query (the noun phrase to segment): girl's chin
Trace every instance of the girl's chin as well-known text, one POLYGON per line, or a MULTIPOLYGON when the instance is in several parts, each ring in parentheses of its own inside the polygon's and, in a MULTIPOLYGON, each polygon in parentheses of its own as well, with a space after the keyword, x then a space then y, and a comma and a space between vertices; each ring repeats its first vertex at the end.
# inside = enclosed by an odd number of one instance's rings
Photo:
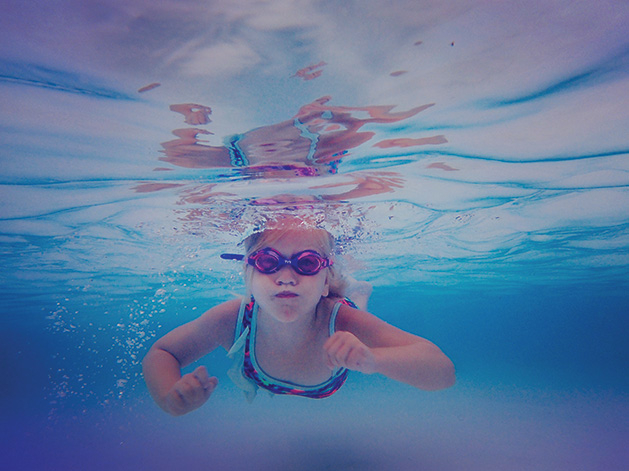
POLYGON ((294 301, 294 297, 285 302, 277 302, 273 304, 267 312, 269 316, 282 323, 291 323, 297 320, 306 314, 302 312, 299 308, 300 307, 299 303, 294 301))
POLYGON ((298 314, 293 310, 284 311, 280 310, 271 315, 276 321, 287 324, 295 321, 299 318, 299 314, 298 314))

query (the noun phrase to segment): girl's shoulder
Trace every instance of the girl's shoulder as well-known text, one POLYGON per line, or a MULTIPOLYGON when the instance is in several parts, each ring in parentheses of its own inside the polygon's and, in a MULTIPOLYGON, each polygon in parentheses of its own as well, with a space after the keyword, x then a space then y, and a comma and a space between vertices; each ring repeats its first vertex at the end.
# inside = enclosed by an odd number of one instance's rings
POLYGON ((227 301, 223 302, 211 308, 202 315, 202 318, 206 318, 207 320, 218 321, 228 321, 233 318, 235 319, 238 315, 242 302, 243 298, 237 298, 227 301))
POLYGON ((356 305, 348 298, 339 297, 326 298, 325 310, 330 316, 336 309, 336 319, 335 319, 337 330, 345 330, 343 328, 344 324, 353 322, 351 320, 356 314, 358 310, 356 305))
POLYGON ((205 312, 197 321, 201 329, 206 330, 211 330, 218 338, 220 344, 226 348, 230 347, 234 337, 237 321, 243 298, 236 298, 217 305, 205 312))
POLYGON ((345 298, 340 298, 336 301, 339 305, 336 321, 337 330, 349 331, 356 334, 360 332, 376 330, 387 324, 371 313, 362 309, 352 302, 345 302, 345 298))
POLYGON ((348 298, 342 297, 338 297, 326 297, 322 298, 322 300, 325 311, 331 313, 335 309, 339 309, 339 312, 342 307, 356 307, 352 301, 348 298))

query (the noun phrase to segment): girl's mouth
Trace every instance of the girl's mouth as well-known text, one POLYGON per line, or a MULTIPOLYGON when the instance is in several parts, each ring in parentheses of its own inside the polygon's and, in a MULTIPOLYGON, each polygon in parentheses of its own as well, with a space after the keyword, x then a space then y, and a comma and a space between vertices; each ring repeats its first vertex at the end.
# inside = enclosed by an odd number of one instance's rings
POLYGON ((288 291, 284 291, 277 294, 276 293, 276 297, 281 298, 289 298, 295 297, 299 296, 295 293, 288 291))

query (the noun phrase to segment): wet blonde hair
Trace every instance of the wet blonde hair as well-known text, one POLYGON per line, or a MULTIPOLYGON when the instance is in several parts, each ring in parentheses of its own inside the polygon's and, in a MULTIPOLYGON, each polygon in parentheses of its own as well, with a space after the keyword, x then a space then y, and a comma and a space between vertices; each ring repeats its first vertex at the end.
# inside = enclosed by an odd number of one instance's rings
MULTIPOLYGON (((333 237, 329 232, 324 229, 299 225, 284 224, 277 227, 268 228, 253 234, 246 238, 243 242, 246 252, 246 258, 264 248, 273 246, 279 240, 289 234, 303 235, 309 237, 313 244, 312 249, 316 250, 319 254, 335 263, 335 242, 333 237)), ((331 265, 327 270, 329 292, 326 297, 331 298, 343 297, 347 282, 336 265, 331 265)), ((248 297, 251 293, 250 287, 254 268, 245 263, 244 278, 248 297)))

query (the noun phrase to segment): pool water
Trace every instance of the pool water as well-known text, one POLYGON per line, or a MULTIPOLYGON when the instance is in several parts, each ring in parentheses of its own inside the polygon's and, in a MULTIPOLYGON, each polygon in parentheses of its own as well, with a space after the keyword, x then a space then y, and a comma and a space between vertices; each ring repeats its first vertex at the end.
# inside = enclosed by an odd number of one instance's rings
POLYGON ((66 1, 4 2, 0 8, 1 179, 0 184, 0 347, 3 461, 13 469, 417 470, 622 470, 629 464, 627 314, 629 310, 629 6, 615 1, 420 2, 232 1, 66 1), (342 390, 324 401, 261 395, 250 405, 227 377, 228 361, 220 350, 201 360, 221 382, 208 404, 180 419, 165 415, 150 399, 141 375, 141 360, 156 338, 244 290, 239 264, 219 258, 220 253, 241 251, 240 241, 266 222, 283 215, 298 215, 328 229, 337 239, 341 268, 375 287, 369 310, 388 322, 436 342, 455 363, 458 383, 446 391, 424 393, 382 377, 353 373, 342 390))

